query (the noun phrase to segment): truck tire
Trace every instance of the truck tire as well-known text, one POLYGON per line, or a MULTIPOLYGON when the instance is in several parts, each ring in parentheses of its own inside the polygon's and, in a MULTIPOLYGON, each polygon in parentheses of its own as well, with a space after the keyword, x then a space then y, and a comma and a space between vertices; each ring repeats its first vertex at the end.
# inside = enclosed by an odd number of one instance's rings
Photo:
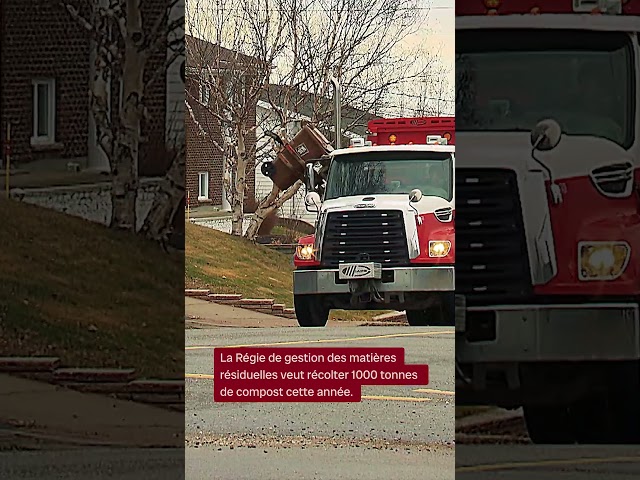
MULTIPOLYGON (((626 370, 622 369, 620 378, 611 379, 610 390, 592 395, 572 406, 571 416, 572 415, 578 443, 583 444, 638 444, 640 440, 640 413, 637 408, 640 403, 640 391, 636 381, 635 385, 632 379, 623 375, 626 370)), ((633 375, 638 373, 632 371, 627 373, 633 375)))
POLYGON ((525 421, 530 439, 534 444, 572 444, 576 441, 571 417, 567 406, 526 406, 523 408, 525 421))
POLYGON ((436 305, 423 310, 406 310, 407 319, 410 326, 455 326, 455 294, 452 292, 443 294, 441 305, 436 305))
POLYGON ((410 326, 429 326, 428 320, 429 320, 428 310, 406 310, 406 314, 407 320, 410 326))
POLYGON ((325 327, 329 317, 330 309, 323 304, 321 296, 313 295, 294 295, 294 306, 297 320, 300 327, 325 327))

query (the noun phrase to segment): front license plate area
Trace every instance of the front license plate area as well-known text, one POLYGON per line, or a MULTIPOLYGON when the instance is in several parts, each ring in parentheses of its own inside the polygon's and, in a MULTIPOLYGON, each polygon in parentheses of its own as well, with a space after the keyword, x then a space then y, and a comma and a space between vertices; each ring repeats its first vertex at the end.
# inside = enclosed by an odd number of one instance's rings
POLYGON ((360 263, 356 263, 340 264, 338 273, 340 280, 362 280, 371 279, 378 280, 382 278, 382 269, 380 263, 372 262, 364 262, 360 263))

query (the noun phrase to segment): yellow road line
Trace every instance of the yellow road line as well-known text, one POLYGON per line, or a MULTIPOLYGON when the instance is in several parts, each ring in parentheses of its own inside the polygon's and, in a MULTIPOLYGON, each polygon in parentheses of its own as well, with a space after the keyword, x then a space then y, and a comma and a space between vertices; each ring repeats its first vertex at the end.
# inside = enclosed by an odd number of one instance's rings
POLYGON ((451 396, 455 396, 455 391, 448 391, 433 389, 415 389, 414 392, 421 393, 435 394, 451 396))
POLYGON ((214 379, 214 375, 212 374, 191 374, 185 373, 185 378, 205 379, 214 379))
POLYGON ((456 473, 475 472, 482 472, 498 470, 532 468, 538 468, 552 466, 590 465, 612 463, 640 462, 640 456, 622 456, 605 458, 607 457, 569 459, 547 460, 524 462, 517 462, 497 464, 489 464, 472 466, 458 467, 455 469, 456 473))
POLYGON ((254 347, 259 347, 285 345, 295 345, 321 343, 332 343, 358 341, 382 339, 387 338, 426 336, 444 335, 448 334, 452 334, 456 333, 453 330, 449 331, 427 332, 422 332, 399 334, 393 334, 373 336, 353 337, 349 338, 316 340, 308 340, 254 344, 233 345, 221 346, 185 346, 185 350, 209 349, 216 348, 231 348, 254 347))
POLYGON ((380 396, 362 395, 361 398, 363 400, 374 400, 395 401, 418 402, 428 402, 433 400, 429 398, 413 397, 408 397, 386 396, 380 396))
MULTIPOLYGON (((365 400, 378 400, 397 401, 420 402, 433 401, 429 398, 413 397, 406 397, 384 396, 377 396, 365 395, 360 398, 365 400)), ((214 374, 193 374, 185 373, 185 378, 202 379, 209 379, 214 380, 214 374)), ((440 393, 440 391, 436 390, 431 390, 434 392, 440 393)), ((420 390, 413 390, 416 392, 420 392, 420 390)))
MULTIPOLYGON (((413 392, 420 393, 426 393, 455 396, 455 392, 446 391, 434 389, 414 389, 413 392)), ((214 380, 215 378, 214 374, 201 374, 185 373, 185 378, 200 379, 209 379, 214 380)), ((405 398, 413 400, 416 397, 395 397, 373 396, 363 396, 362 398, 374 399, 391 398, 397 399, 398 398, 405 398)), ((423 400, 416 400, 419 401, 425 401, 423 400)))

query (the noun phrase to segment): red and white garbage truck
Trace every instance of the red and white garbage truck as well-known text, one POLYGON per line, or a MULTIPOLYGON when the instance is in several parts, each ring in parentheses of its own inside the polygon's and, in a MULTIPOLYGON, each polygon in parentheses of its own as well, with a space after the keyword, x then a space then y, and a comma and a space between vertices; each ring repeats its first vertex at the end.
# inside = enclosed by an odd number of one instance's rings
POLYGON ((456 220, 456 404, 461 405, 496 405, 508 408, 522 407, 530 436, 535 443, 611 443, 640 441, 640 174, 639 1, 555 0, 456 0, 457 147, 456 193, 459 211, 456 220))
POLYGON ((381 121, 369 122, 370 139, 353 138, 349 147, 335 150, 315 128, 307 126, 282 148, 274 165, 265 168, 275 182, 287 186, 304 171, 307 188, 306 208, 318 214, 315 234, 300 238, 294 258, 294 300, 298 324, 307 327, 325 326, 331 309, 362 310, 405 310, 410 325, 454 325, 455 253, 454 221, 455 217, 455 147, 448 142, 454 130, 453 119, 428 119, 390 119, 380 128, 381 121), (446 131, 433 127, 437 120, 446 120, 446 131), (378 145, 374 145, 370 138, 378 133, 378 145))

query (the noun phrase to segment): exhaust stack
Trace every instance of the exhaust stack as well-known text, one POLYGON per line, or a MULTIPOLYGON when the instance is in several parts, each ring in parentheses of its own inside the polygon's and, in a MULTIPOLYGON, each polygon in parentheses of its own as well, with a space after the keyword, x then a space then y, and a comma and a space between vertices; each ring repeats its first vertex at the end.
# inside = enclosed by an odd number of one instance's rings
POLYGON ((335 119, 335 128, 336 138, 335 142, 336 146, 336 150, 341 148, 342 133, 341 135, 341 87, 339 81, 336 77, 332 77, 331 82, 333 86, 334 93, 333 94, 334 101, 335 119))

